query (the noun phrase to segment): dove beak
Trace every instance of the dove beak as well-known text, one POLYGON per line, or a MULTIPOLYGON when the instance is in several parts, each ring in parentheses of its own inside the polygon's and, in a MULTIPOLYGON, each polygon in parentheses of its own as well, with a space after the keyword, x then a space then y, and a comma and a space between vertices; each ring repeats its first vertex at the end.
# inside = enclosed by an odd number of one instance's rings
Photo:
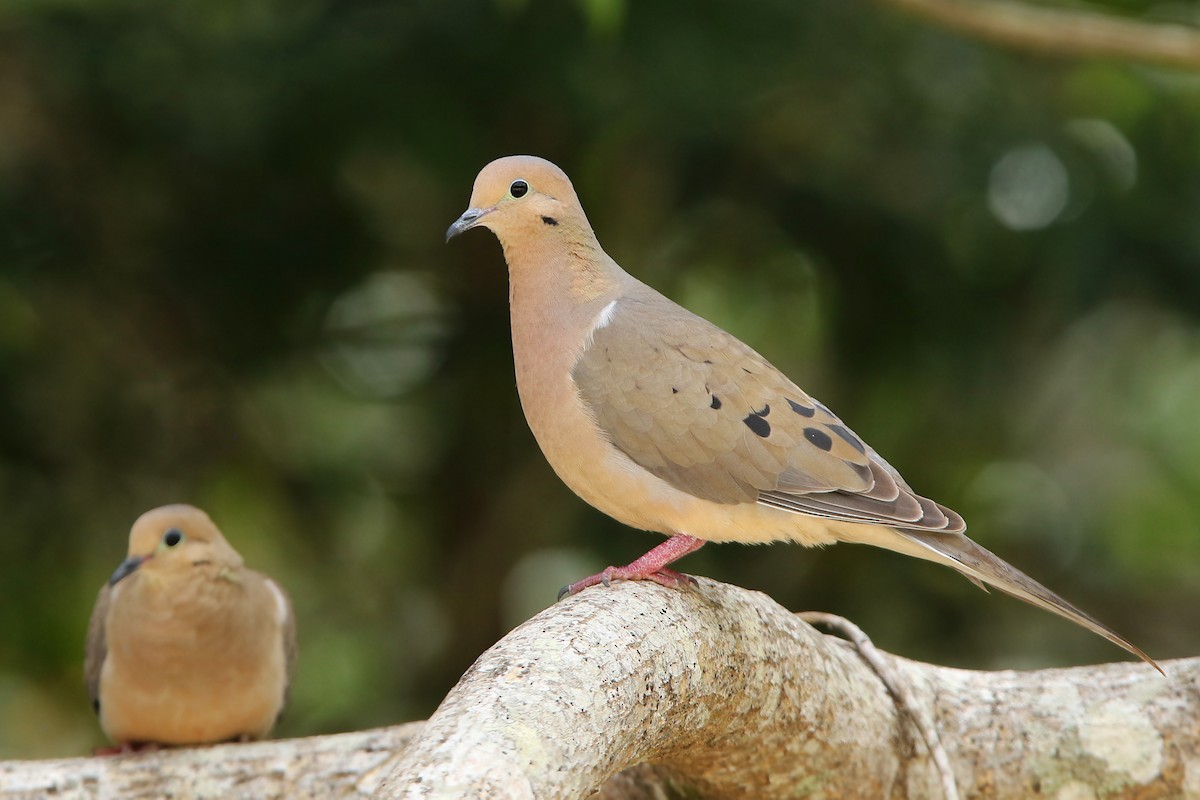
POLYGON ((490 208, 470 208, 463 213, 448 229, 445 236, 447 243, 451 238, 476 226, 484 216, 494 210, 494 206, 490 208))
POLYGON ((137 570, 144 561, 152 556, 130 556, 119 565, 110 578, 108 582, 109 586, 113 586, 137 570))

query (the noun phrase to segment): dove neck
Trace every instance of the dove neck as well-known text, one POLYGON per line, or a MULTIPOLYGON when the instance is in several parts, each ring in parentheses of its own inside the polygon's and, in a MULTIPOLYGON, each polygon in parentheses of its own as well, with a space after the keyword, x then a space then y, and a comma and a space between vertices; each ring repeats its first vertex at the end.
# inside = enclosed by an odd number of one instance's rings
POLYGON ((586 326, 586 320, 576 318, 590 316, 589 311, 593 306, 597 309, 618 296, 628 276, 603 250, 586 221, 565 220, 549 229, 536 227, 519 235, 501 237, 510 277, 510 305, 514 323, 527 318, 534 324, 543 326, 542 335, 576 325, 586 326))
POLYGON ((514 359, 522 403, 536 436, 543 416, 550 420, 559 404, 572 402, 575 396, 570 374, 606 306, 620 298, 630 277, 605 254, 588 227, 568 228, 565 222, 549 235, 519 237, 503 242, 510 275, 510 306, 514 359))

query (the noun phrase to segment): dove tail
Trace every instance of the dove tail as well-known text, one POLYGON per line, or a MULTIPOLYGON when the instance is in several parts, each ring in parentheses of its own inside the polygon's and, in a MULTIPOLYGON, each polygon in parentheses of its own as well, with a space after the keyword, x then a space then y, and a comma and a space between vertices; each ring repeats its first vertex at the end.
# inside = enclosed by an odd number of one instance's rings
POLYGON ((1111 629, 962 534, 900 529, 892 529, 907 540, 923 548, 926 552, 916 553, 906 547, 904 551, 946 564, 956 569, 977 584, 985 583, 1026 602, 1057 614, 1103 637, 1146 662, 1165 675, 1161 667, 1144 652, 1111 629))

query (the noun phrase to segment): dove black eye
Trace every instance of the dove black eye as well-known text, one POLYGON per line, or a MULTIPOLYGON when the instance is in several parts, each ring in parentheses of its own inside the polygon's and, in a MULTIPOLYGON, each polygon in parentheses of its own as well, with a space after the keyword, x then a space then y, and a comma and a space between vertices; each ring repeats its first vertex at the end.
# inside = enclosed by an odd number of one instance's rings
POLYGON ((183 534, 179 529, 171 528, 166 531, 163 538, 164 544, 168 547, 175 547, 184 539, 183 534))
POLYGON ((510 184, 510 193, 512 197, 517 198, 523 197, 528 191, 529 187, 526 181, 519 179, 510 184))

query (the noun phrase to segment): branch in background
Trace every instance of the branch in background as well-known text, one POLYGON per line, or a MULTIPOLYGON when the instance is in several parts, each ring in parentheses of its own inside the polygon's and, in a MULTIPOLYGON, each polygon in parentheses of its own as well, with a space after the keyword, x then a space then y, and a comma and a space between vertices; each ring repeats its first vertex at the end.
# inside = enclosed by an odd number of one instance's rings
POLYGON ((52 797, 58 800, 93 800, 97 798, 120 798, 124 800, 148 800, 174 797, 242 800, 367 797, 358 784, 373 770, 387 765, 393 755, 404 751, 424 724, 419 722, 382 729, 306 738, 149 751, 126 755, 34 761, 0 761, 0 800, 39 800, 52 797))
POLYGON ((1053 9, 1000 0, 874 0, 878 4, 894 6, 941 26, 987 42, 1062 57, 1104 58, 1195 70, 1200 68, 1200 33, 1197 29, 1178 24, 1142 22, 1090 11, 1053 9))
MULTIPOLYGON (((515 630, 479 658, 428 722, 334 736, 58 761, 0 762, 0 799, 54 796, 58 798, 200 796, 231 798, 351 798, 372 797, 521 798, 582 797, 599 789, 601 798, 635 800, 666 796, 751 796, 765 800, 809 794, 828 796, 942 798, 942 783, 920 737, 872 669, 847 642, 820 634, 764 595, 703 579, 698 589, 679 592, 641 581, 593 589, 552 606, 515 630)), ((922 715, 935 721, 962 796, 1135 798, 1181 796, 1200 782, 1200 658, 1164 663, 1168 678, 1138 662, 1033 672, 976 672, 931 666, 880 653, 889 670, 905 684, 922 715)))

